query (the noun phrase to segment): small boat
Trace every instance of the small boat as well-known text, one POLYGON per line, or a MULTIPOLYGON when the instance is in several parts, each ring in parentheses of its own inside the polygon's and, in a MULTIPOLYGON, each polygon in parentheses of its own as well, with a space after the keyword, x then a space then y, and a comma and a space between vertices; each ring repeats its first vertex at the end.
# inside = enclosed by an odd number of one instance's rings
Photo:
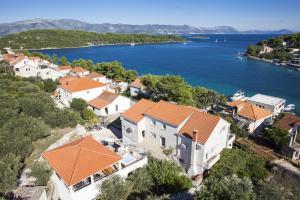
POLYGON ((218 39, 217 40, 216 38, 215 43, 218 43, 218 39))
POLYGON ((226 42, 226 39, 224 39, 224 42, 226 42))
POLYGON ((232 101, 240 100, 244 100, 245 98, 244 92, 242 90, 238 90, 237 92, 233 94, 233 96, 229 99, 232 101))
POLYGON ((242 60, 243 60, 243 57, 241 56, 236 56, 237 59, 242 60))
POLYGON ((135 46, 135 43, 130 43, 130 46, 135 46))
POLYGON ((186 45, 188 43, 185 42, 182 44, 186 45))
POLYGON ((295 110, 295 105, 293 104, 288 104, 284 109, 285 112, 290 112, 295 110))

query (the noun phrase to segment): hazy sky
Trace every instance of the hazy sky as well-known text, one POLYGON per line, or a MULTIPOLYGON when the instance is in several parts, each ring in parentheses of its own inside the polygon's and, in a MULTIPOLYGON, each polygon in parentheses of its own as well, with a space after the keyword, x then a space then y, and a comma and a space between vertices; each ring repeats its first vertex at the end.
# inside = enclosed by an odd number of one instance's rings
POLYGON ((266 29, 264 30, 287 28, 295 30, 300 30, 300 0, 205 0, 0 0, 1 9, 0 16, 0 23, 36 18, 59 19, 63 18, 80 20, 93 23, 102 23, 106 22, 111 23, 148 24, 187 24, 195 26, 199 26, 208 27, 222 25, 230 25, 240 30, 251 29, 266 29))

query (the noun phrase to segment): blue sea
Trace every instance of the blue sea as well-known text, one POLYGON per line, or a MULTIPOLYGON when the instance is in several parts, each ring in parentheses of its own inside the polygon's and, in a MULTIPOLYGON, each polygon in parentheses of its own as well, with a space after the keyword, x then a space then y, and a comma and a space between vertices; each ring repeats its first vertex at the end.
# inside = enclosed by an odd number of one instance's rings
POLYGON ((298 109, 298 115, 300 110, 300 71, 286 68, 263 62, 245 58, 242 60, 236 58, 236 52, 245 52, 248 45, 257 43, 259 41, 273 37, 276 35, 227 35, 219 34, 217 35, 207 35, 208 39, 193 38, 190 36, 184 36, 190 41, 185 44, 181 43, 157 44, 139 45, 131 46, 127 45, 107 46, 99 46, 84 48, 42 50, 41 52, 50 54, 51 55, 55 53, 59 56, 66 56, 69 60, 80 59, 90 59, 95 62, 114 61, 119 61, 123 63, 125 68, 137 70, 140 75, 149 73, 162 75, 165 74, 173 74, 183 76, 188 82, 194 86, 203 86, 217 91, 226 95, 231 95, 241 88, 248 96, 258 93, 262 93, 280 97, 287 99, 287 103, 294 103, 298 109))

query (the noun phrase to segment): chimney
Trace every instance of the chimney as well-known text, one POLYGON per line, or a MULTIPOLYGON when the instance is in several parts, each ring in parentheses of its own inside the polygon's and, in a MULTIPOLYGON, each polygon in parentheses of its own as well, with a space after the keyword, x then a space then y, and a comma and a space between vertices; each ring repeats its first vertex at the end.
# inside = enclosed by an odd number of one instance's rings
POLYGON ((66 85, 70 84, 69 83, 69 81, 66 81, 66 85))
POLYGON ((198 134, 196 134, 200 131, 196 129, 193 129, 193 138, 195 141, 196 143, 198 140, 198 134))

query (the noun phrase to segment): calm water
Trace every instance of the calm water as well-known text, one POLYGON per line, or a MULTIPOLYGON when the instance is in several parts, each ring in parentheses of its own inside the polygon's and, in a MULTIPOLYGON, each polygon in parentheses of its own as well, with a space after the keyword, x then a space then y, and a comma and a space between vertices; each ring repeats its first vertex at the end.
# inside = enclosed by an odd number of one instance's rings
POLYGON ((188 38, 189 42, 186 44, 181 43, 171 44, 125 46, 107 46, 84 48, 69 49, 47 50, 41 51, 51 55, 55 53, 59 56, 65 56, 70 60, 82 58, 87 59, 91 59, 95 62, 112 61, 116 60, 122 62, 127 69, 135 69, 140 74, 152 73, 153 74, 169 74, 182 75, 191 85, 208 87, 226 95, 230 95, 239 89, 243 89, 248 97, 258 92, 285 98, 291 103, 296 104, 299 113, 300 109, 300 71, 292 70, 266 63, 247 59, 241 60, 235 58, 238 51, 244 51, 249 44, 254 44, 258 41, 272 37, 271 35, 208 35, 209 39, 188 38), (214 40, 218 39, 217 44, 214 40))

